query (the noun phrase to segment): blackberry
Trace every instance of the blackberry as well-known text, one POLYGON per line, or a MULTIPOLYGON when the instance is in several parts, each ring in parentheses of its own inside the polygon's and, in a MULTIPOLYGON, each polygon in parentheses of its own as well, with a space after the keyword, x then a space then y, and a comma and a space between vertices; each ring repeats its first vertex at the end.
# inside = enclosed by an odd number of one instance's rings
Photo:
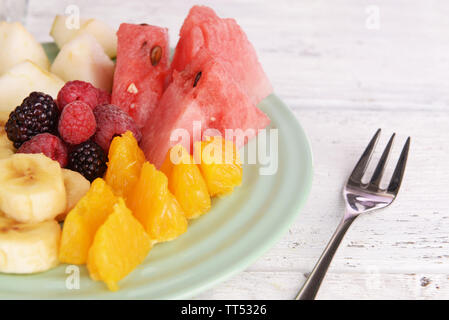
POLYGON ((99 145, 92 141, 89 140, 85 142, 74 147, 69 153, 68 168, 72 170, 76 171, 82 174, 85 178, 91 182, 97 178, 103 176, 106 170, 107 157, 104 151, 99 145))
POLYGON ((23 143, 29 140, 34 136, 41 133, 56 133, 57 129, 59 114, 59 110, 52 97, 40 92, 32 92, 28 97, 24 99, 21 105, 16 107, 15 110, 10 113, 9 118, 5 126, 5 130, 9 139, 14 143, 15 148, 19 148, 23 143))

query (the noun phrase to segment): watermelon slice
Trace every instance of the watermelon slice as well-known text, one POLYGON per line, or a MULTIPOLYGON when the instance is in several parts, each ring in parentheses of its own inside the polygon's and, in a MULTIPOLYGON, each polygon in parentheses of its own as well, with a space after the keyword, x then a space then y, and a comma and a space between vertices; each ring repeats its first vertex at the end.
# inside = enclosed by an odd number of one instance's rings
POLYGON ((230 75, 227 69, 216 60, 212 58, 209 52, 205 49, 199 51, 190 64, 181 72, 174 71, 173 80, 167 88, 154 112, 143 129, 142 135, 141 146, 148 160, 156 166, 160 167, 169 148, 179 143, 192 152, 191 145, 196 141, 201 139, 205 129, 217 129, 225 138, 225 129, 240 129, 248 133, 244 140, 235 140, 239 148, 257 134, 257 130, 264 128, 269 124, 270 120, 263 112, 254 105, 246 94, 230 75), (191 135, 188 141, 171 140, 171 134, 177 129, 183 129, 191 135), (201 131, 199 136, 194 137, 193 122, 198 120, 201 124, 201 131), (249 129, 254 132, 245 131, 249 129))
POLYGON ((257 105, 261 100, 270 94, 273 90, 271 85, 259 62, 254 48, 248 40, 246 35, 234 19, 222 19, 218 17, 212 9, 204 6, 193 6, 185 20, 180 32, 180 38, 175 51, 172 63, 172 69, 178 71, 182 71, 187 65, 191 63, 198 51, 202 48, 208 49, 213 57, 222 63, 236 81, 248 95, 253 103, 257 105))
POLYGON ((158 26, 130 24, 122 23, 118 31, 117 63, 115 70, 111 103, 118 106, 128 113, 135 121, 140 129, 143 127, 152 112, 158 103, 166 85, 167 78, 169 75, 169 50, 168 29, 157 27, 158 26))

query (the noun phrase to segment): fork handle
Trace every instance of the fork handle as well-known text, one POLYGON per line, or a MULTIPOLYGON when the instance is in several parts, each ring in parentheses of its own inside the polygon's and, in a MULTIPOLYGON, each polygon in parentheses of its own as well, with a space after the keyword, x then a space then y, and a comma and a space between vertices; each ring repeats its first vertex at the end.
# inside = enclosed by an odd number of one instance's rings
POLYGON ((325 276, 329 266, 346 232, 349 228, 353 221, 355 220, 356 216, 349 216, 345 215, 345 216, 340 223, 337 228, 331 239, 325 249, 305 283, 296 297, 296 300, 314 300, 316 295, 325 276))

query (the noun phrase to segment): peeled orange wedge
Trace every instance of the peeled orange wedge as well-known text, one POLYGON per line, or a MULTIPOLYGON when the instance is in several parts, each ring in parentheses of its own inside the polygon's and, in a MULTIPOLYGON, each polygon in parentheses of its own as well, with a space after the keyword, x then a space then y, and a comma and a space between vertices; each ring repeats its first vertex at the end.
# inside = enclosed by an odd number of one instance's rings
POLYGON ((127 132, 114 138, 111 143, 108 156, 109 160, 108 164, 108 168, 105 175, 105 180, 112 188, 115 194, 126 199, 137 181, 139 177, 140 171, 145 159, 143 151, 139 148, 138 143, 131 132, 127 130, 127 132))
POLYGON ((194 145, 194 152, 195 162, 198 163, 202 174, 206 182, 210 196, 221 196, 231 193, 235 187, 241 184, 243 172, 239 154, 233 142, 225 140, 222 138, 217 136, 207 138, 206 141, 196 142, 194 145))
POLYGON ((170 149, 160 170, 165 173, 168 178, 168 185, 169 189, 177 199, 185 213, 185 216, 190 219, 196 218, 210 210, 211 205, 211 201, 207 186, 198 166, 194 163, 193 159, 184 147, 177 145, 170 149))
POLYGON ((111 188, 107 185, 103 179, 97 178, 91 185, 90 189, 85 195, 68 214, 64 222, 59 253, 59 260, 64 263, 73 264, 84 264, 87 260, 88 252, 98 228, 101 226, 112 211, 113 206, 117 200, 111 188))
POLYGON ((142 224, 152 240, 156 242, 160 242, 172 240, 182 234, 187 230, 187 220, 181 207, 175 197, 171 193, 168 188, 168 180, 164 173, 156 169, 152 164, 145 162, 142 167, 139 179, 127 200, 127 206, 131 209, 135 216, 142 224))
POLYGON ((98 230, 88 254, 87 267, 90 273, 91 279, 104 281, 111 291, 115 291, 119 289, 117 282, 122 279, 137 267, 145 258, 152 247, 150 238, 141 225, 126 206, 123 198, 119 198, 117 203, 113 207, 113 211, 108 217, 104 223, 98 230))

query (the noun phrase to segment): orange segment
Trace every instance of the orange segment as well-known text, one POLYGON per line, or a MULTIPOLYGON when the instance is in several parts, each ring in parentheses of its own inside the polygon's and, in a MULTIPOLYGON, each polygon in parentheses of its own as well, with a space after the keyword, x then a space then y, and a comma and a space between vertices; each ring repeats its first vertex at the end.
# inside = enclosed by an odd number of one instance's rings
POLYGON ((69 213, 64 222, 59 253, 59 260, 64 263, 75 264, 83 264, 86 262, 89 249, 97 230, 103 223, 111 212, 116 199, 111 188, 107 185, 103 179, 97 178, 92 184, 88 192, 76 205, 69 213))
POLYGON ((194 146, 194 150, 195 162, 198 163, 202 174, 206 182, 209 192, 211 196, 219 196, 231 193, 235 186, 241 185, 243 171, 238 151, 232 141, 227 141, 218 136, 216 137, 209 137, 206 141, 196 142, 194 146))
POLYGON ((138 181, 128 199, 127 204, 137 218, 142 224, 152 240, 159 242, 172 240, 182 234, 187 230, 187 221, 183 211, 175 198, 168 190, 168 180, 165 174, 155 168, 152 164, 145 162, 142 167, 141 173, 138 181))
POLYGON ((140 223, 135 218, 125 204, 123 198, 119 198, 117 203, 113 207, 113 211, 104 223, 98 230, 88 254, 87 267, 92 279, 104 281, 112 292, 119 289, 117 282, 122 279, 132 271, 144 260, 151 248, 151 242, 149 237, 140 223))
POLYGON ((168 176, 168 185, 169 189, 177 199, 183 210, 187 218, 196 218, 205 213, 210 209, 211 205, 210 197, 205 180, 202 176, 198 166, 194 164, 193 159, 184 147, 177 145, 170 149, 160 170, 168 176))
POLYGON ((145 160, 144 152, 140 149, 136 140, 131 132, 127 130, 127 132, 114 138, 110 146, 108 158, 109 158, 108 167, 105 177, 106 182, 111 186, 115 194, 122 197, 127 198, 134 185, 138 180, 141 168, 145 160))

